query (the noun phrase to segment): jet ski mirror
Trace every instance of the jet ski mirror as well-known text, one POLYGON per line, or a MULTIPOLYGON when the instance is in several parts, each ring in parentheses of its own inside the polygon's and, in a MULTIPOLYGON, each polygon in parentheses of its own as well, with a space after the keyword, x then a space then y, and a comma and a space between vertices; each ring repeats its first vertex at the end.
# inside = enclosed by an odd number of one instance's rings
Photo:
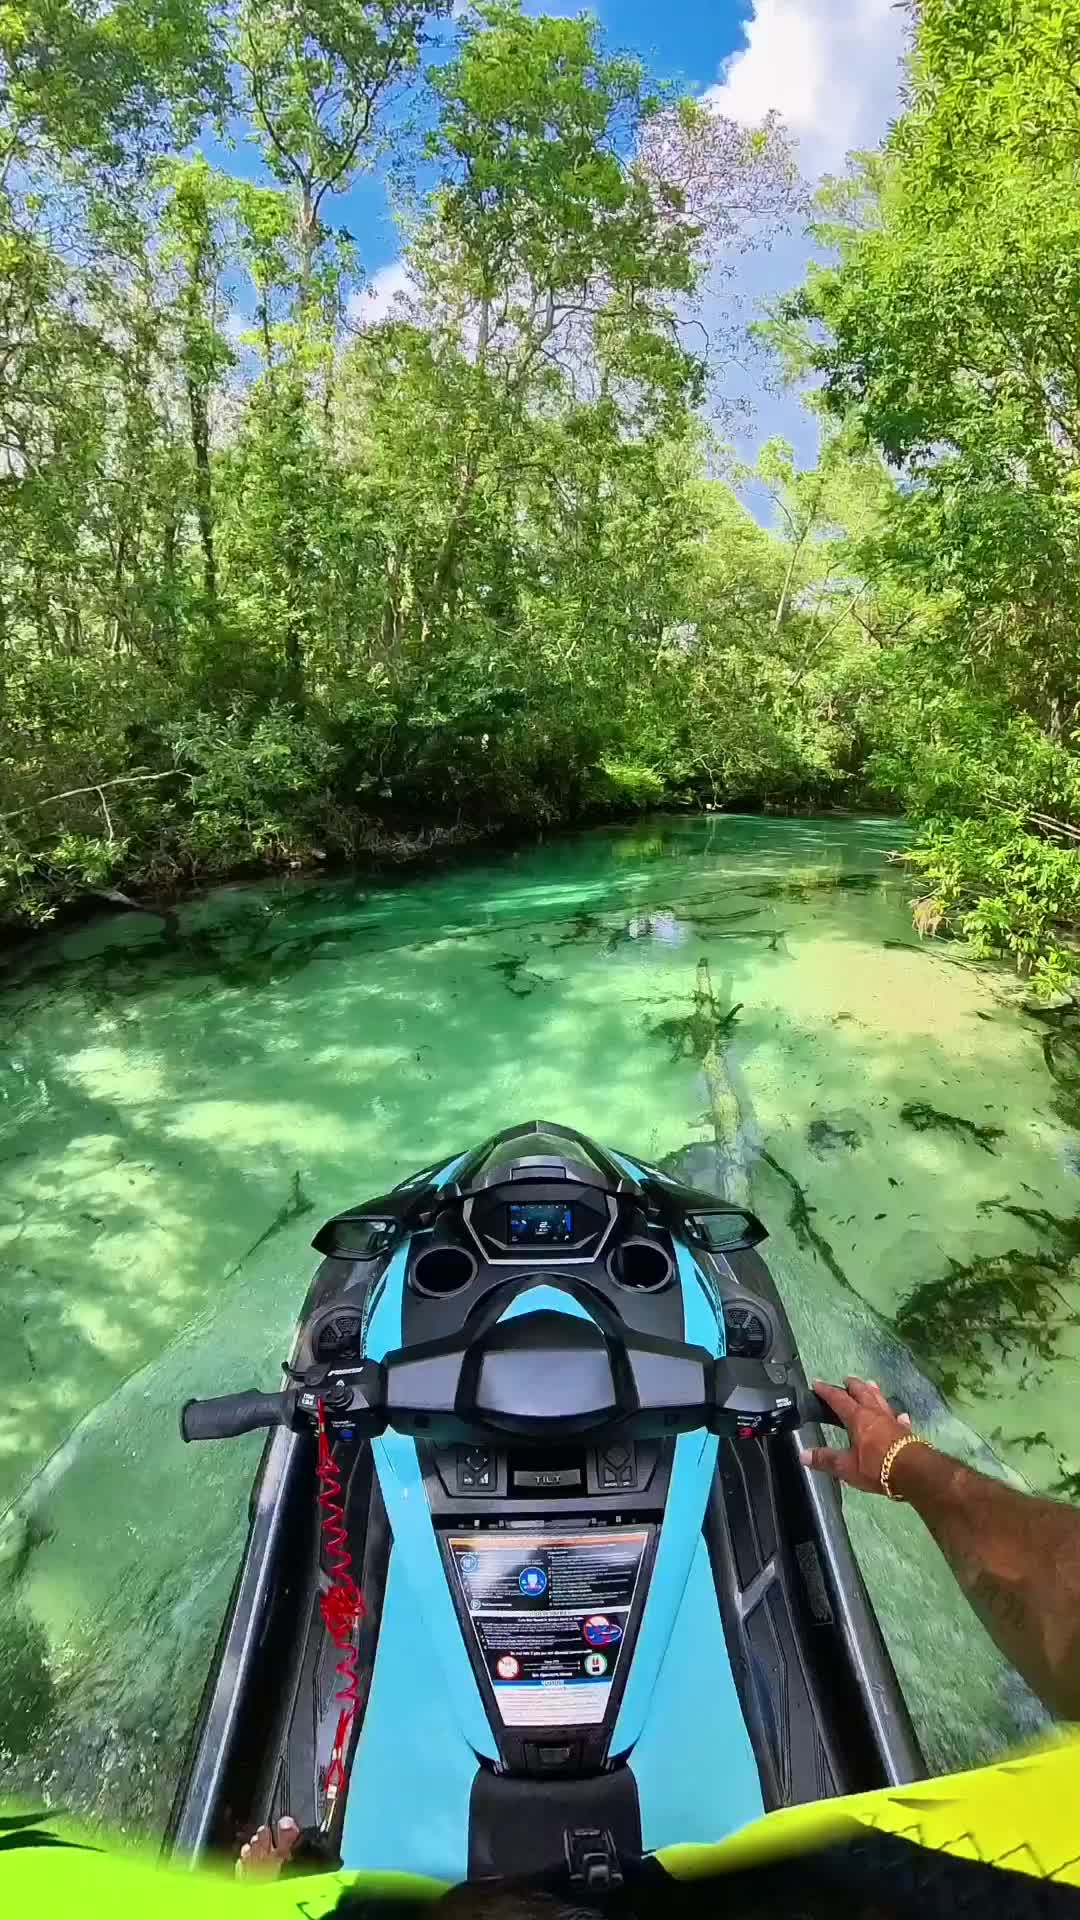
POLYGON ((714 1211, 696 1211, 685 1216, 685 1225, 688 1237, 713 1252, 730 1252, 752 1248, 768 1237, 766 1229, 756 1216, 744 1210, 731 1208, 718 1209, 714 1211))
POLYGON ((371 1259, 385 1252, 400 1234, 401 1222, 389 1216, 362 1214, 342 1214, 329 1221, 312 1242, 316 1249, 327 1256, 346 1259, 371 1259))

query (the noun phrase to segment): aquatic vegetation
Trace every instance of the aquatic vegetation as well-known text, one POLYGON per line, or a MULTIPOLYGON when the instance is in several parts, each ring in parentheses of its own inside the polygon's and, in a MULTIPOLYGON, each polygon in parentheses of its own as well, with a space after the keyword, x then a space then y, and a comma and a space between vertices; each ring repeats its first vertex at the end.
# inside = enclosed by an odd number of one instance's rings
POLYGON ((842 1151, 856 1151, 864 1144, 865 1129, 856 1115, 847 1112, 831 1116, 823 1115, 817 1117, 809 1123, 806 1132, 807 1143, 815 1153, 821 1157, 842 1151))
POLYGON ((37 1548, 48 1543, 54 1537, 53 1529, 34 1512, 30 1512, 19 1522, 13 1550, 5 1550, 5 1561, 4 1578, 10 1588, 16 1587, 26 1574, 33 1554, 37 1548))
POLYGON ((713 987, 708 959, 703 958, 698 961, 692 1004, 687 1014, 658 1021, 650 1025, 650 1032, 668 1043, 673 1063, 685 1057, 704 1065, 711 1054, 725 1045, 742 1008, 742 1002, 725 1007, 718 998, 713 987))
POLYGON ((969 1140, 988 1153, 995 1153, 994 1141, 1005 1138, 1005 1129, 992 1125, 979 1125, 964 1118, 940 1111, 925 1102, 907 1102, 900 1108, 900 1120, 918 1132, 941 1130, 969 1140))
POLYGON ((838 1260, 829 1241, 814 1224, 813 1216, 816 1210, 810 1203, 804 1189, 795 1176, 767 1151, 762 1151, 761 1158, 785 1184, 790 1194, 790 1203, 786 1224, 799 1247, 812 1250, 836 1281, 848 1291, 857 1293, 838 1260))
POLYGON ((306 1194, 302 1186, 300 1173, 298 1169, 293 1176, 288 1196, 267 1227, 226 1274, 224 1279, 231 1279, 257 1251, 284 1230, 295 1220, 313 1211, 314 1203, 306 1194))
POLYGON ((592 943, 599 940, 603 933, 602 925, 597 915, 588 911, 579 911, 570 918, 568 930, 562 937, 550 943, 551 951, 557 951, 565 947, 592 943))
POLYGON ((1073 1009, 1037 1015, 1048 1029, 1043 1034, 1042 1047, 1044 1061, 1057 1089, 1054 1105, 1058 1114, 1068 1125, 1080 1128, 1080 1017, 1073 1009))
POLYGON ((1063 1332, 1080 1324, 1076 1302, 1062 1290, 1068 1280, 1071 1254, 1066 1250, 1036 1252, 1014 1249, 997 1254, 977 1256, 966 1264, 950 1259, 945 1274, 915 1287, 903 1298, 896 1313, 896 1331, 920 1356, 948 1393, 963 1384, 972 1392, 991 1377, 993 1356, 1010 1362, 1019 1357, 1051 1364, 1057 1357, 1063 1332))
POLYGON ((710 1127, 726 1196, 735 1202, 748 1199, 748 1175, 739 1102, 725 1062, 725 1051, 743 1003, 725 1004, 713 986, 709 961, 702 955, 697 964, 694 991, 689 1011, 681 1017, 674 1016, 652 1023, 649 1032, 667 1042, 672 1063, 689 1058, 701 1066, 707 1098, 706 1124, 710 1127))
MULTIPOLYGON (((890 883, 890 877, 882 868, 870 871, 856 872, 810 870, 795 877, 767 881, 751 889, 752 897, 765 900, 785 900, 805 902, 819 895, 835 891, 865 893, 879 891, 890 883)), ((897 886, 897 882, 894 878, 890 884, 897 886)))
POLYGON ((544 984, 542 977, 530 971, 524 957, 505 957, 488 963, 488 969, 500 976, 509 992, 516 998, 528 998, 535 992, 536 987, 544 984))
POLYGON ((883 950, 916 953, 944 965, 955 967, 973 973, 980 971, 974 962, 961 959, 942 950, 949 943, 942 939, 915 941, 906 941, 888 938, 881 942, 883 950))
POLYGON ((0 1760, 28 1752, 41 1726, 47 1725, 55 1707, 56 1692, 50 1666, 48 1639, 43 1629, 8 1588, 0 1602, 0 1760))

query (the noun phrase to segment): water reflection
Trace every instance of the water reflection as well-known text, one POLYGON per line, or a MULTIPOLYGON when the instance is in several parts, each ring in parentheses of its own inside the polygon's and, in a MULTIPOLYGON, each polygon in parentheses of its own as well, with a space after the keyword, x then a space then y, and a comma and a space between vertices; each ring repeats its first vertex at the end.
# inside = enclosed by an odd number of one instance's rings
POLYGON ((630 940, 645 939, 654 941, 663 946, 675 948, 685 946, 691 935, 691 927, 671 911, 659 911, 651 914, 634 915, 628 920, 626 931, 630 940))

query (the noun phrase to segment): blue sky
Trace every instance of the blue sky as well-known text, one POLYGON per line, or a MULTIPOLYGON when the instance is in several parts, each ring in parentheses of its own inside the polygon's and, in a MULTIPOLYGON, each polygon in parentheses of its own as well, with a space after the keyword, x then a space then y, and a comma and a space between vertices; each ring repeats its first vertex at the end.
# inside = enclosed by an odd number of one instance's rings
MULTIPOLYGON (((753 9, 741 0, 594 0, 587 8, 599 18, 612 46, 634 50, 659 77, 677 82, 696 94, 703 93, 718 80, 722 62, 743 43, 743 25, 753 9)), ((381 188, 368 181, 336 203, 336 216, 355 233, 368 273, 372 275, 398 257, 396 236, 381 188)), ((580 0, 527 0, 527 11, 574 14, 587 10, 580 0)))
POLYGON ((593 7, 614 43, 632 48, 667 77, 687 82, 697 92, 716 81, 719 62, 741 42, 741 25, 751 14, 751 6, 734 0, 605 0, 593 7))
MULTIPOLYGON (((809 179, 842 169, 849 150, 878 143, 898 105, 905 12, 891 0, 594 0, 588 10, 598 16, 612 45, 636 51, 658 77, 678 82, 742 124, 755 125, 769 109, 777 111, 795 139, 802 169, 809 179)), ((373 317, 386 309, 402 279, 399 238, 381 184, 368 179, 323 209, 328 218, 352 231, 373 290, 358 307, 358 315, 373 317)), ((726 374, 727 391, 753 407, 753 419, 736 432, 739 453, 748 457, 769 434, 785 433, 805 460, 813 458, 815 430, 795 397, 774 391, 759 363, 726 374)), ((801 280, 811 249, 802 230, 780 237, 768 252, 741 258, 736 276, 743 311, 801 280)), ((527 0, 528 11, 576 13, 584 10, 581 0, 527 0)), ((236 171, 255 171, 254 155, 211 155, 236 171)), ((718 289, 713 312, 718 319, 731 294, 718 289)))
MULTIPOLYGON (((740 0, 597 0, 586 6, 582 0, 527 0, 527 11, 574 14, 587 10, 599 17, 612 46, 631 49, 643 59, 651 72, 700 95, 717 81, 723 60, 743 43, 742 26, 752 13, 751 5, 740 0)), ((326 211, 333 224, 347 226, 357 240, 365 270, 371 277, 398 257, 399 242, 381 183, 363 179, 348 194, 336 197, 326 211)), ((208 148, 212 158, 234 171, 254 175, 260 171, 253 151, 227 152, 214 146, 208 148)))

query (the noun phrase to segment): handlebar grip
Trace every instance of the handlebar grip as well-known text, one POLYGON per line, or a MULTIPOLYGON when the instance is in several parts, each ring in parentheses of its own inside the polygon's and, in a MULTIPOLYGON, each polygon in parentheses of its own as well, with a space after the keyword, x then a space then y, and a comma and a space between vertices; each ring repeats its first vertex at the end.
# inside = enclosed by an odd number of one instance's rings
POLYGON ((183 1406, 180 1417, 181 1438, 186 1443, 235 1437, 256 1429, 292 1424, 296 1399, 295 1392, 265 1392, 251 1391, 202 1400, 190 1399, 183 1406))
POLYGON ((799 1395, 798 1404, 800 1424, 815 1423, 838 1427, 843 1426, 837 1415, 816 1395, 811 1392, 799 1395))
MULTIPOLYGON (((838 1415, 815 1394, 809 1391, 799 1395, 798 1402, 800 1424, 816 1423, 842 1429, 843 1424, 838 1415)), ((898 1415, 907 1411, 899 1401, 890 1397, 887 1402, 894 1414, 898 1415)))

